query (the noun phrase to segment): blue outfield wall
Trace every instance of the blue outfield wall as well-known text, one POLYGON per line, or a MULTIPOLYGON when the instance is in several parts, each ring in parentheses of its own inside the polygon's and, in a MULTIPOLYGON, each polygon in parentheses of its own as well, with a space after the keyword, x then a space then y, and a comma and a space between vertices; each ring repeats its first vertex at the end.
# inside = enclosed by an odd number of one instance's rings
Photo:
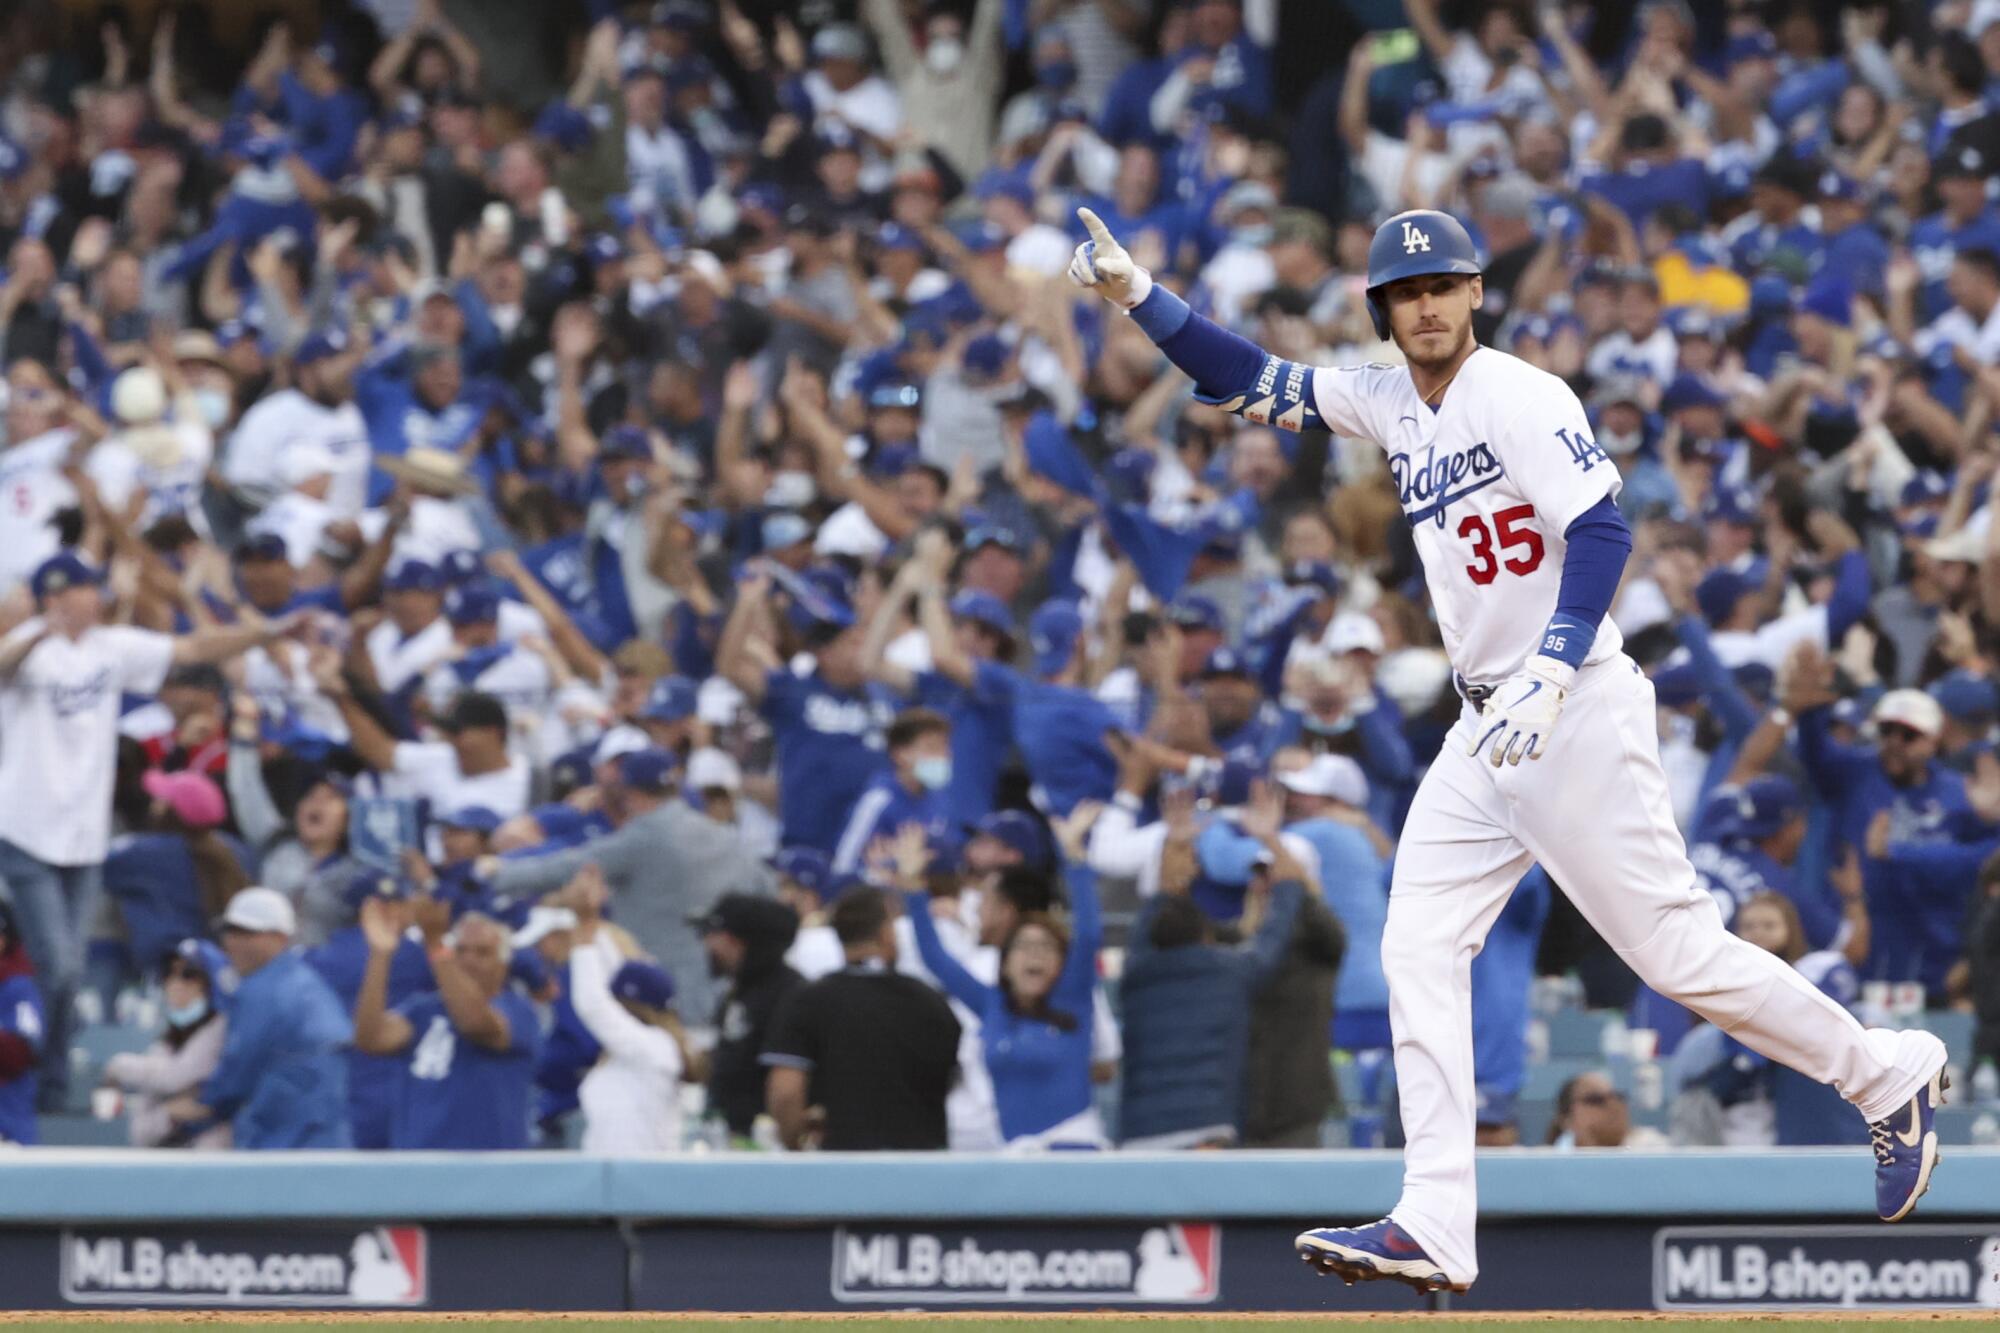
MULTIPOLYGON (((744 1223, 853 1219, 1090 1220, 1195 1216, 1226 1220, 1347 1220, 1380 1217, 1397 1198, 1400 1156, 1373 1152, 1243 1152, 1176 1154, 1062 1154, 1033 1157, 909 1154, 614 1158, 574 1154, 382 1154, 245 1153, 211 1157, 118 1150, 29 1150, 0 1158, 0 1225, 171 1219, 277 1219, 576 1220, 618 1218, 744 1223)), ((1490 1220, 1597 1217, 1736 1218, 1813 1216, 1858 1222, 1873 1216, 1872 1159, 1864 1149, 1816 1149, 1619 1153, 1513 1149, 1483 1151, 1478 1168, 1482 1215, 1490 1220)), ((1918 1214, 1923 1221, 2000 1219, 2000 1148, 1950 1149, 1918 1214)))

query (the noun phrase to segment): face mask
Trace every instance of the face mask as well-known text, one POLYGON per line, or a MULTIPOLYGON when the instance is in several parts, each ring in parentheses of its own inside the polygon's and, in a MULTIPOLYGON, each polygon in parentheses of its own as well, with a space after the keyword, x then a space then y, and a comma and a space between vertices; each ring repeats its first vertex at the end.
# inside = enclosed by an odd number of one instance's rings
POLYGON ((183 1006, 170 1006, 164 1011, 171 1026, 186 1028, 198 1022, 208 1013, 208 1001, 204 998, 199 998, 183 1006))
POLYGON ((1233 229, 1230 234, 1232 242, 1241 245, 1259 247, 1268 245, 1274 237, 1275 229, 1272 224, 1254 224, 1233 229))
POLYGON ((1042 86, 1056 92, 1067 91, 1077 80, 1077 67, 1072 61, 1055 61, 1036 66, 1035 73, 1036 80, 1042 86))
POLYGON ((946 756, 931 756, 918 759, 913 766, 913 775, 921 786, 929 790, 941 790, 950 784, 952 777, 952 760, 946 756))
POLYGON ((196 390, 194 395, 200 420, 212 429, 220 428, 227 422, 231 405, 229 396, 220 390, 205 388, 196 390))
POLYGON ((926 47, 924 57, 926 65, 933 73, 942 75, 954 72, 963 60, 964 48, 962 42, 955 38, 941 38, 931 41, 926 47))
POLYGON ((1639 449, 1643 441, 1643 432, 1616 433, 1600 431, 1599 442, 1606 453, 1614 457, 1634 453, 1639 449))
POLYGON ((811 474, 802 472, 782 472, 775 474, 763 500, 766 506, 781 509, 799 509, 811 504, 816 497, 816 484, 811 474))

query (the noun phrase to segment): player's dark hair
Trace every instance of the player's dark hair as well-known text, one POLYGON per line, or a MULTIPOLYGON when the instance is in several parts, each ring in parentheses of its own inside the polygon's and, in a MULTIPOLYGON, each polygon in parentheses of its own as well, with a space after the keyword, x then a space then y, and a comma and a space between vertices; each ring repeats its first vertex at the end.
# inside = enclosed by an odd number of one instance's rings
POLYGON ((1977 44, 1962 32, 1949 31, 1940 35, 1937 48, 1941 69, 1946 81, 1954 91, 1968 95, 1977 95, 1983 88, 1987 78, 1985 64, 1977 44))
POLYGON ((898 713, 886 731, 885 741, 888 749, 892 751, 906 747, 928 735, 936 734, 949 735, 951 724, 943 714, 929 708, 915 707, 898 713))
POLYGON ((871 887, 851 889, 836 902, 829 916, 829 920, 843 949, 874 943, 892 917, 888 896, 882 890, 871 887))

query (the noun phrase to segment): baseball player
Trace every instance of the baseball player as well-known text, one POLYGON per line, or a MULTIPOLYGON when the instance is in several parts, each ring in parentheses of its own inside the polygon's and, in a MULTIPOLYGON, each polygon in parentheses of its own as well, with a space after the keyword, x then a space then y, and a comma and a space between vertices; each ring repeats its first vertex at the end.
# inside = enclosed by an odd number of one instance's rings
POLYGON ((1315 368, 1282 360, 1203 319, 1135 262, 1093 213, 1079 211, 1090 238, 1076 250, 1070 276, 1121 307, 1195 384, 1198 400, 1292 431, 1318 427, 1377 442, 1387 455, 1464 708, 1413 800, 1397 854, 1382 946, 1407 1147, 1403 1194, 1389 1217, 1366 1227, 1308 1230, 1295 1243, 1307 1262, 1350 1281, 1394 1277, 1422 1290, 1465 1289, 1476 1278, 1471 962, 1525 870, 1539 860, 1597 930, 1646 982, 1757 1051, 1837 1088, 1871 1122, 1880 1217, 1904 1218, 1927 1187, 1938 1152, 1932 1117, 1944 1091, 1945 1046, 1929 1032, 1867 1029, 1775 956, 1729 934, 1692 868, 1674 821, 1657 749, 1654 694, 1607 616, 1632 540, 1615 506, 1619 473, 1593 439, 1582 405, 1563 380, 1475 342, 1470 324, 1484 297, 1479 262, 1461 223, 1435 210, 1408 211, 1383 222, 1370 243, 1367 300, 1378 334, 1395 342, 1408 364, 1315 368))

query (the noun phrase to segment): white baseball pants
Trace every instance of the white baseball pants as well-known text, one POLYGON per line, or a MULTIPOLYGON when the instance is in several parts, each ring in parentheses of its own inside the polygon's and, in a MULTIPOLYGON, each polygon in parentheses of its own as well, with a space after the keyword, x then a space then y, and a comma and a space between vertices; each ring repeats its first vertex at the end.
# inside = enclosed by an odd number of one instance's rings
POLYGON ((1674 820, 1658 752, 1654 689, 1630 658, 1622 654, 1581 671, 1542 758, 1499 768, 1464 751, 1479 716, 1468 705, 1418 789, 1399 844, 1382 947, 1406 1148, 1404 1190, 1391 1215, 1458 1284, 1475 1279, 1474 1073, 1470 998, 1472 961, 1520 877, 1538 860, 1607 943, 1648 983, 1766 1056, 1834 1086, 1870 1120, 1883 1118, 1911 1097, 1943 1059, 1943 1044, 1929 1032, 1867 1029, 1779 958, 1727 932, 1711 896, 1699 887, 1674 820))

